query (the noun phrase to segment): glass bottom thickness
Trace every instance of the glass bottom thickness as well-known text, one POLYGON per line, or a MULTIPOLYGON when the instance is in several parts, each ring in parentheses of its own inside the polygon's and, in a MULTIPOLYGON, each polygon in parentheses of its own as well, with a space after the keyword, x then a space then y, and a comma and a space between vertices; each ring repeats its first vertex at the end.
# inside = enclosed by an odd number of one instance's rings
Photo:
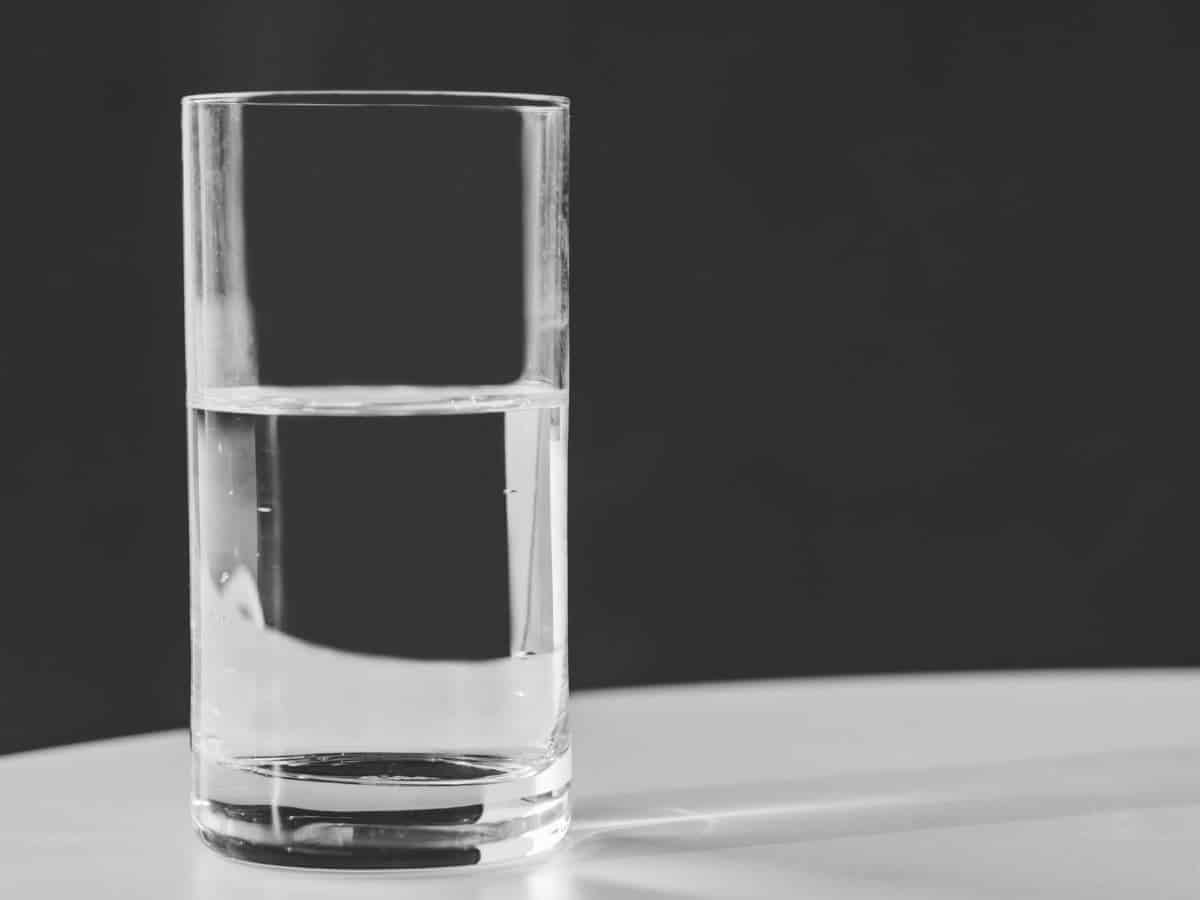
POLYGON ((567 755, 540 772, 505 778, 463 779, 464 769, 481 765, 479 757, 456 761, 443 756, 356 755, 349 776, 327 775, 330 763, 312 764, 311 759, 329 760, 343 755, 327 754, 235 765, 197 762, 197 787, 191 807, 198 834, 208 846, 229 857, 260 864, 321 869, 401 869, 475 866, 516 861, 550 850, 565 836, 570 820, 568 796, 570 761, 567 755), (429 774, 439 770, 458 776, 439 780, 429 774))

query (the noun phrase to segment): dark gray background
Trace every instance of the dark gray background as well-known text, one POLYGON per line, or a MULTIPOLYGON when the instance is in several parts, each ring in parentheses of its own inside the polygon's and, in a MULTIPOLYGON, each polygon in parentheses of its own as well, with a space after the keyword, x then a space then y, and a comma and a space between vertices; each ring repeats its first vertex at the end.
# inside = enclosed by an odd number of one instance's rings
POLYGON ((38 6, 18 14, 11 32, 20 76, 5 96, 8 245, 0 367, 6 385, 0 517, 0 752, 186 723, 188 662, 178 99, 184 93, 234 89, 409 88, 523 90, 570 94, 573 105, 573 388, 571 498, 571 666, 576 686, 838 673, 1044 666, 1186 665, 1200 663, 1195 546, 1193 345, 1185 314, 1196 299, 1199 28, 1194 3, 910 4, 851 2, 734 5, 529 3, 425 6, 387 2, 141 3, 38 6))

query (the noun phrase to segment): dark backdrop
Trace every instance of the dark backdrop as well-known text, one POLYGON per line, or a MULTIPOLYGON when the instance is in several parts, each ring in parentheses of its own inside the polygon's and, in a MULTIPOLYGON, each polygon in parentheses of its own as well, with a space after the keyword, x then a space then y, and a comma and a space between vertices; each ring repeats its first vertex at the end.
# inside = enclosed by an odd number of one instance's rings
POLYGON ((21 75, 5 96, 7 250, 2 368, 5 390, 0 523, 0 751, 185 724, 188 662, 178 99, 183 93, 232 89, 419 88, 545 91, 573 97, 573 332, 571 664, 576 687, 804 674, 1047 666, 1185 665, 1198 663, 1195 505, 1183 494, 1195 458, 1191 331, 1182 323, 1196 296, 1198 24, 1194 4, 1112 3, 909 4, 840 2, 721 6, 710 15, 694 4, 293 2, 141 3, 27 8, 11 31, 21 75))

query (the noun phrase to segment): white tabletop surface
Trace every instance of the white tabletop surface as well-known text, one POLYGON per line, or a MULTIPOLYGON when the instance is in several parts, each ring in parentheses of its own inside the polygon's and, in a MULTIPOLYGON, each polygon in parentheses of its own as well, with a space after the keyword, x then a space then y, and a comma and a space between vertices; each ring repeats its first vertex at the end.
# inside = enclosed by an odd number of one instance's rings
POLYGON ((203 847, 192 835, 187 811, 188 757, 186 733, 172 732, 0 757, 0 895, 16 898, 322 898, 504 898, 624 900, 678 898, 981 898, 1188 898, 1200 898, 1200 671, 1050 673, 797 680, 580 693, 573 700, 575 826, 562 847, 542 861, 508 868, 422 873, 321 873, 260 867, 226 860, 203 847))

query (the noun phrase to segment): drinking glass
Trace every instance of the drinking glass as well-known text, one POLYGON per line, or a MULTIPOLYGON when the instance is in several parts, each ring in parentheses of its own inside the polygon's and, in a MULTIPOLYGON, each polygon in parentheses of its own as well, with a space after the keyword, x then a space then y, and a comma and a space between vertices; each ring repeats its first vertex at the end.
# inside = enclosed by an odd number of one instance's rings
POLYGON ((554 846, 569 825, 566 633, 567 263, 566 180, 568 102, 541 95, 392 92, 279 92, 189 96, 182 101, 192 649, 193 818, 202 840, 222 853, 257 862, 331 869, 474 865, 523 857, 554 846))

